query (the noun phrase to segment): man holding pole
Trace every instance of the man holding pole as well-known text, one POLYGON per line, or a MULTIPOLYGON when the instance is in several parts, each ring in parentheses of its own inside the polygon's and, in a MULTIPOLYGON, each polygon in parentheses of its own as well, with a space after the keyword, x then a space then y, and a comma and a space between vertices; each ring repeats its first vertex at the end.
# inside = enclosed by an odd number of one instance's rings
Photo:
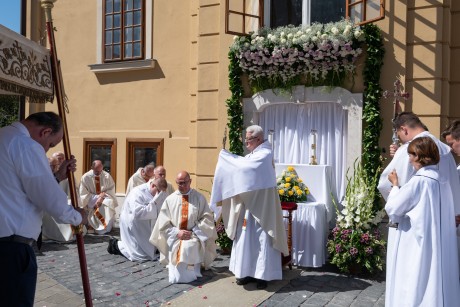
MULTIPOLYGON (((34 300, 37 276, 37 267, 36 258, 32 245, 38 237, 40 232, 43 212, 46 212, 62 223, 68 223, 76 226, 87 220, 86 213, 81 209, 76 210, 72 207, 67 205, 67 196, 57 183, 49 166, 46 154, 48 150, 61 142, 63 135, 62 119, 54 112, 39 112, 31 115, 22 121, 0 129, 0 195, 0 294, 2 306, 33 306, 34 300)), ((69 169, 73 169, 76 161, 72 159, 63 162, 69 169)))

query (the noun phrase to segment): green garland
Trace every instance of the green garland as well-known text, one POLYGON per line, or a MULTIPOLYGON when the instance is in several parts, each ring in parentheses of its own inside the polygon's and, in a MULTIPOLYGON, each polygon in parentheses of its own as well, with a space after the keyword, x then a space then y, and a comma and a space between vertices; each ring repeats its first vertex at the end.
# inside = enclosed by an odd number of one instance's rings
POLYGON ((229 88, 231 92, 231 97, 226 102, 227 107, 228 121, 230 149, 231 152, 240 155, 244 153, 242 140, 243 124, 243 112, 242 99, 244 91, 241 78, 242 72, 241 68, 239 66, 238 60, 233 51, 230 51, 228 57, 230 61, 229 66, 229 88))
MULTIPOLYGON (((382 120, 380 116, 380 112, 379 101, 382 95, 382 90, 379 85, 381 68, 383 64, 384 48, 380 30, 376 25, 368 24, 363 27, 363 31, 365 35, 365 43, 367 47, 367 57, 363 75, 365 88, 364 92, 363 121, 363 167, 370 181, 380 169, 381 164, 379 142, 380 132, 382 128, 382 120)), ((235 50, 230 49, 228 56, 230 61, 229 68, 229 85, 232 96, 226 101, 227 107, 230 148, 231 152, 241 155, 243 151, 242 135, 243 129, 243 110, 242 99, 244 91, 241 78, 242 70, 239 66, 239 62, 235 50)), ((314 84, 318 86, 328 84, 314 84)), ((377 192, 376 199, 380 196, 377 192)), ((266 88, 261 88, 258 90, 263 90, 266 88)))

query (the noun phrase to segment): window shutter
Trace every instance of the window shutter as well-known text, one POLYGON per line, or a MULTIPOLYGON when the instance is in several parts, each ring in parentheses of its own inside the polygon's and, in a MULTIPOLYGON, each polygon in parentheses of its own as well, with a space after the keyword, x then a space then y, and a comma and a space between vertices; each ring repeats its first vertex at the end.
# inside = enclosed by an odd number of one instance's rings
POLYGON ((380 20, 385 17, 385 0, 346 0, 346 17, 350 19, 354 24, 362 25, 380 20))
POLYGON ((263 4, 264 0, 226 0, 226 6, 225 33, 228 34, 242 35, 246 35, 257 30, 263 26, 263 4))

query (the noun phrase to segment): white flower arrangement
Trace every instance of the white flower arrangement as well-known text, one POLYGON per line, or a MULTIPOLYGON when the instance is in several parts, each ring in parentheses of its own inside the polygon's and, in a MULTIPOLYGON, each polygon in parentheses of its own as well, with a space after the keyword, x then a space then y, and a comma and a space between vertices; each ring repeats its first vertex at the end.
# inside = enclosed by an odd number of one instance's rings
POLYGON ((363 229, 367 229, 380 223, 385 214, 384 209, 376 210, 375 211, 374 204, 377 182, 377 174, 380 172, 376 172, 376 176, 369 182, 360 162, 355 162, 354 167, 353 177, 349 178, 347 173, 347 186, 345 196, 342 202, 343 209, 336 208, 337 212, 337 226, 342 228, 363 229))
POLYGON ((250 80, 254 81, 261 78, 276 79, 287 81, 299 76, 305 76, 316 81, 327 78, 332 74, 354 73, 355 69, 355 62, 363 50, 359 47, 364 39, 363 31, 348 20, 338 22, 323 24, 316 23, 309 26, 294 27, 290 26, 273 29, 262 28, 248 36, 235 38, 231 48, 239 59, 240 66, 248 75, 250 80))

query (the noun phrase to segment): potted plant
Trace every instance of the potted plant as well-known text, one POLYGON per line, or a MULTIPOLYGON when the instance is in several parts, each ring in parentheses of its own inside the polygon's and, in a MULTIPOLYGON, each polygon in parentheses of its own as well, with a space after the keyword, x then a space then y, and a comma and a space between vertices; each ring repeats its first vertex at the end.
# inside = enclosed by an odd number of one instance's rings
POLYGON ((327 247, 331 257, 331 263, 335 264, 341 272, 353 274, 367 273, 372 274, 383 270, 385 255, 385 241, 381 239, 380 232, 378 226, 385 214, 384 209, 376 209, 374 206, 378 171, 373 178, 369 179, 360 163, 355 163, 353 177, 351 178, 347 177, 347 186, 344 199, 341 204, 343 208, 339 209, 336 203, 337 220, 336 225, 331 232, 327 243, 327 247))
POLYGON ((281 203, 291 202, 295 203, 300 202, 305 202, 310 192, 308 188, 298 176, 293 166, 288 166, 277 178, 277 188, 281 203))
POLYGON ((230 254, 233 242, 227 235, 225 229, 224 223, 223 222, 221 218, 216 224, 216 229, 218 236, 218 237, 215 242, 218 244, 221 250, 221 254, 230 254))

